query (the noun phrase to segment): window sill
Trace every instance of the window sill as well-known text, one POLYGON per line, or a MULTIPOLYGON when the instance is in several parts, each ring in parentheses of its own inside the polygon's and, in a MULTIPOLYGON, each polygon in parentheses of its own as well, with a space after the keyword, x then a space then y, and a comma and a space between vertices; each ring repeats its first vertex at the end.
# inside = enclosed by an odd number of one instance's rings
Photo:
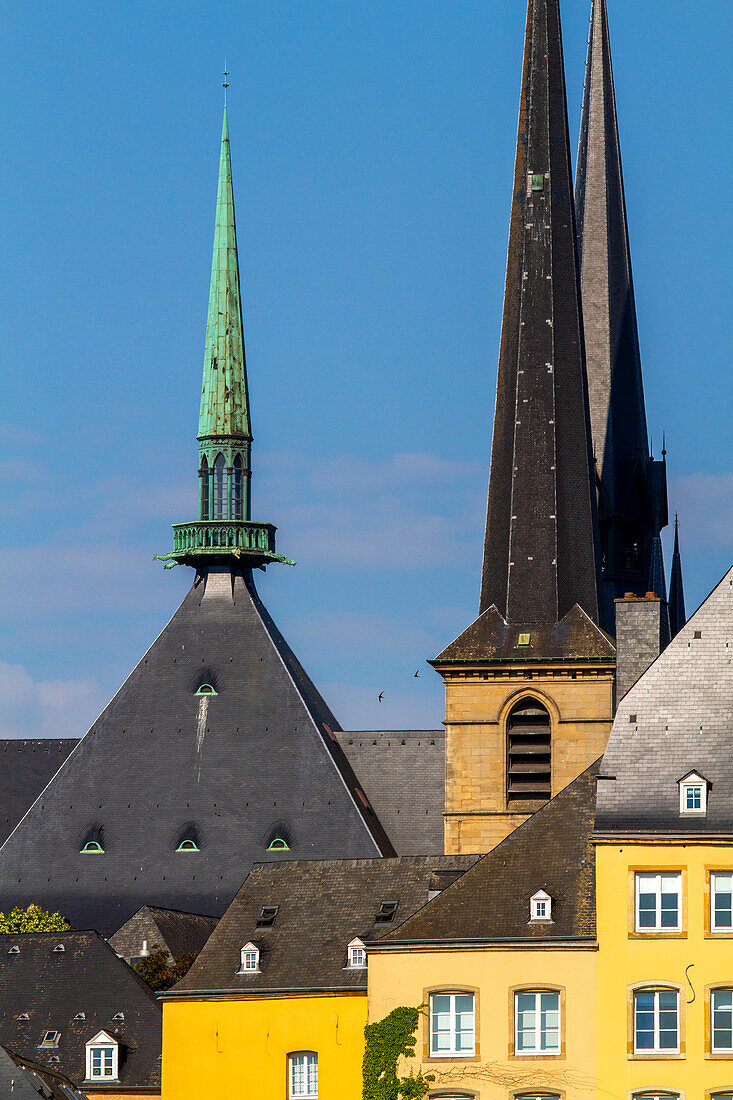
POLYGON ((566 1055, 564 1051, 554 1053, 548 1052, 510 1052, 509 1057, 514 1060, 522 1061, 526 1059, 537 1060, 555 1061, 565 1059, 566 1055))
POLYGON ((656 1052, 642 1053, 630 1053, 626 1056, 628 1060, 642 1061, 661 1061, 684 1060, 686 1056, 684 1052, 672 1052, 668 1053, 656 1052))
POLYGON ((671 931, 652 930, 646 931, 639 931, 633 930, 628 932, 628 939, 654 940, 663 939, 686 939, 688 934, 686 928, 685 930, 671 931))
POLYGON ((458 1053, 456 1054, 437 1055, 431 1054, 424 1058, 422 1063, 429 1064, 445 1064, 449 1062, 464 1063, 474 1063, 482 1061, 478 1053, 470 1055, 465 1055, 458 1053))
POLYGON ((705 1055, 705 1060, 724 1061, 729 1061, 733 1060, 733 1050, 723 1051, 719 1052, 707 1051, 705 1055))

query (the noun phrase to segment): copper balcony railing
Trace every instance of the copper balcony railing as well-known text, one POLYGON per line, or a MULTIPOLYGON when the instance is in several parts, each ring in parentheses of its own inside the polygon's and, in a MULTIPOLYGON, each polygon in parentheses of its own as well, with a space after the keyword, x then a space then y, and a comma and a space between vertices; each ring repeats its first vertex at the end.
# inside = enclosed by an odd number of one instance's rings
POLYGON ((232 554, 236 556, 252 555, 266 557, 276 557, 275 548, 275 527, 270 524, 264 524, 247 521, 197 521, 173 526, 174 540, 173 556, 232 554))

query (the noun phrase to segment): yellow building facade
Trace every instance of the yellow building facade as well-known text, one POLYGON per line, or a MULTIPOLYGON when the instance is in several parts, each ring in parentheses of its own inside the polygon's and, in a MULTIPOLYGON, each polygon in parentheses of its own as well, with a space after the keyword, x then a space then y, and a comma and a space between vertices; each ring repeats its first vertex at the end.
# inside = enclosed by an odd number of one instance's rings
POLYGON ((162 1096, 165 1100, 216 1100, 234 1096, 256 1100, 286 1100, 290 1095, 290 1059, 301 1054, 317 1054, 317 1100, 358 1100, 361 1096, 361 1075, 367 1007, 365 992, 350 994, 178 1000, 163 1003, 163 1063, 162 1096))
POLYGON ((598 928, 597 1035, 599 1097, 621 1100, 660 1093, 697 1100, 733 1095, 733 1033, 729 1025, 733 1013, 733 945, 733 930, 726 915, 729 905, 715 886, 733 874, 733 844, 691 839, 684 843, 604 841, 597 845, 598 928), (675 876, 679 881, 679 929, 654 931, 638 930, 638 891, 658 873, 671 899, 675 892, 675 876), (669 1052, 639 1049, 640 1042, 655 1045, 654 1022, 644 1017, 647 1006, 659 1014, 664 1004, 652 1005, 651 996, 666 990, 669 1011, 667 1035, 658 1027, 658 1037, 675 1048, 669 1052), (716 931, 716 894, 718 898, 717 914, 726 922, 716 931), (677 1036, 673 1035, 676 1000, 677 1036), (646 1003, 638 1004, 639 995, 646 996, 646 1003))

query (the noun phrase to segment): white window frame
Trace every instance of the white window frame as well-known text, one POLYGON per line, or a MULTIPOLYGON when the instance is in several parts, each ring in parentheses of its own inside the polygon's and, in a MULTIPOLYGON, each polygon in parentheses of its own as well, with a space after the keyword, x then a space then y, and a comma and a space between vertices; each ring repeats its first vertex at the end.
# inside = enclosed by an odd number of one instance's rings
POLYGON ((632 1093, 632 1100, 681 1100, 681 1095, 678 1091, 654 1090, 643 1090, 632 1093))
POLYGON ((681 932, 682 904, 682 875, 680 871, 664 871, 658 872, 651 871, 636 871, 635 876, 635 931, 640 934, 653 933, 673 934, 681 932), (662 880, 675 878, 677 885, 677 920, 676 925, 662 925, 662 894, 670 892, 662 890, 662 880), (644 879, 647 887, 643 892, 655 894, 655 924, 651 926, 642 926, 640 922, 640 904, 641 886, 644 879), (653 889, 648 888, 653 885, 653 889))
POLYGON ((240 970, 236 973, 243 974, 249 974, 260 973, 260 955, 259 950, 254 943, 249 942, 240 950, 240 970))
POLYGON ((355 938, 347 945, 347 965, 346 969, 367 969, 367 960, 364 943, 359 938, 355 938))
POLYGON ((710 1052, 716 1054, 733 1054, 733 990, 729 987, 725 988, 721 987, 710 990, 710 1052), (731 1003, 723 1008, 722 1011, 727 1011, 729 1018, 729 1027, 727 1028, 731 1033, 731 1043, 727 1046, 717 1046, 715 1042, 716 1018, 716 1012, 722 1009, 716 1009, 716 999, 722 994, 726 995, 730 999, 731 1003))
POLYGON ((114 1083, 119 1081, 119 1049, 118 1042, 106 1032, 101 1031, 85 1044, 86 1081, 114 1083), (105 1052, 111 1051, 111 1074, 104 1073, 105 1063, 105 1052), (102 1072, 94 1072, 94 1052, 100 1053, 100 1066, 102 1072))
POLYGON ((292 1100, 317 1100, 318 1094, 318 1054, 314 1051, 297 1051, 288 1054, 288 1097, 292 1100), (296 1067, 296 1059, 304 1059, 305 1077, 305 1091, 295 1091, 294 1071, 296 1067), (311 1087, 309 1066, 315 1063, 315 1089, 311 1087))
POLYGON ((711 932, 716 932, 733 934, 733 869, 727 870, 720 870, 710 873, 710 928, 711 932), (729 924, 718 924, 716 918, 716 899, 719 893, 731 893, 731 920, 729 924), (730 889, 718 891, 718 880, 724 877, 730 879, 730 889))
POLYGON ((683 778, 679 783, 680 806, 679 811, 681 815, 690 816, 704 816, 707 811, 707 802, 708 782, 697 773, 693 772, 683 778), (690 808, 687 804, 688 793, 699 789, 699 806, 690 808))
POLYGON ((429 1033, 429 1049, 431 1058, 448 1058, 457 1059, 475 1056, 476 1044, 476 996, 474 992, 469 990, 458 991, 438 990, 429 995, 429 1017, 428 1021, 429 1033), (473 1034, 473 1041, 469 1050, 468 1046, 457 1050, 456 1039, 456 997, 470 996, 472 1000, 473 1034), (435 1014, 434 1001, 436 997, 449 997, 450 1045, 449 1050, 435 1050, 434 1045, 433 1019, 435 1014))
POLYGON ((562 1054, 562 999, 560 991, 551 989, 535 990, 515 990, 514 997, 514 1053, 516 1057, 552 1057, 562 1054), (558 1022, 557 1029, 557 1046, 553 1048, 541 1048, 541 1041, 542 1029, 540 1025, 541 1019, 541 1000, 542 996, 554 996, 557 1004, 556 1010, 558 1022), (524 1047, 520 1048, 520 1035, 519 1024, 520 1020, 519 1003, 520 996, 533 996, 535 1000, 534 1014, 536 1023, 534 1027, 536 1044, 534 1048, 524 1047))
POLYGON ((530 921, 535 922, 551 922, 552 898, 543 890, 539 890, 530 898, 530 921))
POLYGON ((662 1055, 674 1056, 680 1054, 680 1033, 681 1027, 680 998, 679 989, 643 987, 633 990, 633 1009, 632 1016, 633 1038, 633 1048, 634 1054, 644 1057, 662 1055), (677 1040, 676 1047, 660 1047, 660 1015, 659 998, 661 993, 673 993, 676 998, 676 1034, 677 1040), (637 1048, 637 999, 638 995, 653 995, 654 999, 653 1008, 653 1036, 654 1046, 647 1048, 637 1048))

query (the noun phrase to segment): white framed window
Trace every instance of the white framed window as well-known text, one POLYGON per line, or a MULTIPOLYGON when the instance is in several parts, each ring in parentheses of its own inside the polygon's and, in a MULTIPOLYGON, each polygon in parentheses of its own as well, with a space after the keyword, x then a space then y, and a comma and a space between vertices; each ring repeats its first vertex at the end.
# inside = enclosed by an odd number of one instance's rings
POLYGON ((710 927, 712 931, 733 932, 733 872, 713 872, 710 877, 711 887, 710 893, 711 901, 710 927))
POLYGON ((705 815, 707 808, 707 800, 708 782, 701 776, 694 772, 689 774, 679 781, 680 799, 680 814, 687 815, 705 815))
POLYGON ((254 943, 249 942, 241 949, 240 956, 240 968, 239 973, 259 973, 260 969, 259 964, 259 950, 254 943))
POLYGON ((304 1052, 291 1053, 288 1057, 289 1098, 318 1098, 318 1056, 316 1052, 304 1052))
POLYGON ((366 955, 364 943, 360 939, 356 938, 348 944, 347 951, 347 968, 352 969, 365 969, 367 965, 366 955))
POLYGON ((551 913, 552 899, 544 890, 540 890, 533 895, 530 900, 530 920, 539 922, 544 921, 551 921, 551 913))
POLYGON ((675 1092, 661 1091, 645 1091, 633 1093, 632 1100, 679 1100, 679 1093, 675 1092))
POLYGON ((118 1042, 106 1032, 101 1031, 85 1044, 86 1056, 86 1077, 88 1081, 104 1081, 110 1082, 118 1080, 118 1042))
POLYGON ((662 872, 660 873, 637 873, 635 877, 636 907, 636 932, 672 932, 681 930, 681 872, 662 872))
POLYGON ((551 991, 515 992, 515 1055, 538 1055, 559 1054, 561 1050, 560 1005, 560 993, 551 991))
POLYGON ((656 1053, 669 1054, 679 1053, 679 994, 677 990, 636 990, 634 994, 634 1052, 641 1054, 652 1054, 656 1053))
POLYGON ((728 989, 711 990, 711 1053, 733 1053, 733 990, 728 989))
POLYGON ((523 1093, 515 1095, 514 1100, 561 1100, 559 1094, 551 1093, 523 1093))
POLYGON ((475 1026, 474 993, 430 993, 429 1010, 430 1040, 430 1054, 434 1057, 468 1056, 475 1054, 475 1026))

